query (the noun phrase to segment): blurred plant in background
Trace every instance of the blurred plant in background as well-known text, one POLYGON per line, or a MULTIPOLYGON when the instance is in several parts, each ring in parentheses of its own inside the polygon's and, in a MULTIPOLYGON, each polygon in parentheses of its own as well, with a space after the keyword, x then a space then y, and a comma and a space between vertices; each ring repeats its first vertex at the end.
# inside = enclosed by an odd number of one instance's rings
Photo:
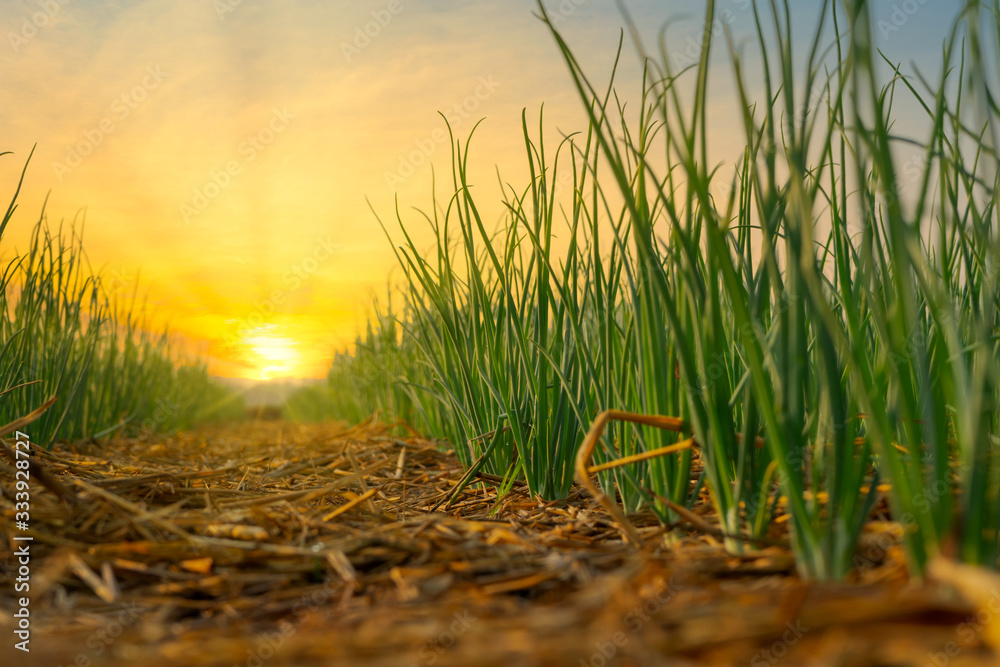
MULTIPOLYGON (((112 434, 135 435, 184 429, 206 421, 240 418, 244 411, 239 397, 212 380, 204 363, 187 359, 173 349, 167 332, 153 333, 152 323, 143 319, 134 294, 128 301, 104 288, 101 277, 89 268, 81 239, 75 226, 52 228, 43 212, 33 229, 27 251, 7 261, 0 279, 0 391, 0 423, 8 423, 31 412, 53 395, 57 402, 31 425, 32 440, 49 446, 56 439, 71 440, 112 434)), ((0 242, 17 206, 16 201, 25 172, 0 225, 0 242)))
POLYGON ((965 562, 996 567, 1000 553, 1000 123, 994 68, 999 59, 1000 3, 961 2, 936 83, 907 76, 876 47, 869 2, 824 2, 815 31, 800 49, 787 2, 756 2, 752 8, 760 66, 753 75, 730 36, 728 46, 746 144, 731 177, 709 161, 708 98, 717 3, 708 0, 700 55, 678 70, 661 42, 658 57, 639 49, 646 74, 637 105, 628 111, 612 86, 595 88, 539 2, 590 120, 586 133, 562 138, 554 148, 523 119, 523 137, 530 179, 521 191, 503 185, 507 218, 498 230, 487 229, 467 178, 471 139, 452 142, 452 180, 448 200, 433 199, 423 219, 435 240, 429 250, 414 241, 415 222, 396 214, 402 239, 396 253, 406 275, 401 304, 378 313, 352 353, 338 356, 329 375, 333 410, 353 420, 376 409, 452 442, 463 464, 526 480, 531 492, 547 499, 566 497, 572 482, 574 457, 591 421, 608 409, 681 417, 690 433, 656 432, 634 425, 613 424, 596 456, 600 464, 667 447, 690 434, 697 447, 601 471, 600 481, 629 512, 647 506, 668 522, 706 490, 731 552, 740 553, 773 530, 776 513, 786 518, 800 573, 812 578, 844 578, 855 566, 856 541, 883 493, 917 576, 935 554, 954 549, 965 562), (927 137, 913 138, 894 134, 894 107, 902 103, 925 114, 927 137), (919 187, 901 183, 898 151, 916 146, 924 158, 907 164, 919 187), (572 174, 573 195, 556 203, 557 174, 572 174))

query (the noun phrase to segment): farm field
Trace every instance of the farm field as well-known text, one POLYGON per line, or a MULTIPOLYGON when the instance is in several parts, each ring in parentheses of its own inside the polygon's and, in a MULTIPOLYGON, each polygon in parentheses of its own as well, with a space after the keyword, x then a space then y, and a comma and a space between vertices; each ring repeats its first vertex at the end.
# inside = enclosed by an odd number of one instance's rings
MULTIPOLYGON (((3 664, 221 664, 809 665, 990 665, 1000 657, 1000 42, 1000 1, 881 6, 859 0, 704 2, 695 18, 653 3, 529 2, 440 11, 393 2, 358 19, 345 5, 215 3, 212 25, 192 7, 168 9, 151 0, 124 11, 38 14, 11 49, 35 49, 68 98, 12 117, 12 128, 45 139, 0 155, 11 198, 0 225, 0 621, 3 664), (152 66, 94 122, 69 114, 108 81, 62 65, 67 39, 95 66, 115 50, 171 59, 174 69, 152 66), (419 107, 472 72, 474 84, 426 125, 419 107), (49 199, 62 185, 70 195, 96 197, 97 224, 49 199), (331 48, 321 27, 358 21, 352 39, 331 48), (241 75, 212 53, 224 33, 241 75), (202 50, 181 49, 149 32, 189 36, 202 50), (59 154, 68 121, 85 127, 59 154), (479 51, 463 51, 469 34, 484 40, 479 51)), ((32 98, 39 84, 18 73, 11 85, 32 98)))
MULTIPOLYGON (((4 664, 287 665, 354 664, 389 665, 747 665, 924 665, 955 645, 952 665, 995 665, 990 639, 998 629, 994 618, 975 620, 983 582, 996 582, 997 576, 944 568, 930 584, 911 582, 897 539, 864 577, 850 583, 826 584, 798 579, 788 547, 770 547, 737 558, 727 553, 719 540, 690 524, 677 530, 669 547, 654 542, 664 531, 650 511, 631 517, 651 545, 639 551, 623 545, 612 517, 592 504, 579 486, 565 501, 543 504, 520 488, 501 498, 492 482, 460 496, 451 512, 428 513, 464 473, 454 456, 421 437, 398 438, 381 424, 307 426, 270 421, 196 429, 177 436, 115 442, 112 458, 93 446, 58 447, 38 461, 58 482, 64 496, 44 495, 37 501, 33 523, 36 595, 50 602, 33 607, 35 635, 29 661, 4 645, 4 664)), ((706 502, 697 505, 696 517, 715 524, 706 502)))

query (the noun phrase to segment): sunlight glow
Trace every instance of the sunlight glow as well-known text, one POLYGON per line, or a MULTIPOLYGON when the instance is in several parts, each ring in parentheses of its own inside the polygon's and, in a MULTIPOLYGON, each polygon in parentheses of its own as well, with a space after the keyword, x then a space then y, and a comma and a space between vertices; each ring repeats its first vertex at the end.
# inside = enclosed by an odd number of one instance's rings
POLYGON ((300 358, 297 348, 298 343, 290 338, 266 334, 257 334, 245 338, 244 343, 249 347, 250 359, 248 359, 255 371, 257 378, 261 380, 267 380, 276 377, 282 377, 293 376, 297 372, 300 358))

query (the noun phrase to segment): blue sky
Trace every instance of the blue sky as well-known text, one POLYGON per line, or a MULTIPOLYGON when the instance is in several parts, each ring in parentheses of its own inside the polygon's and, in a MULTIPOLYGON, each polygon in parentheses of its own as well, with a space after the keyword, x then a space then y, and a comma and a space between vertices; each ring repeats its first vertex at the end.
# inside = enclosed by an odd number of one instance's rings
MULTIPOLYGON (((17 218, 3 241, 5 254, 24 241, 48 191, 50 220, 71 219, 86 206, 86 241, 91 260, 129 286, 140 280, 156 313, 210 354, 219 374, 255 376, 266 366, 272 375, 322 375, 331 349, 348 344, 362 325, 374 294, 383 293, 394 264, 393 253, 368 206, 390 219, 397 196, 402 207, 429 205, 432 164, 442 176, 449 165, 448 146, 440 141, 443 111, 463 137, 481 117, 487 119, 477 132, 472 175, 486 197, 497 198, 496 168, 513 183, 524 182, 521 109, 533 119, 544 102, 549 135, 584 129, 582 109, 550 34, 537 18, 534 0, 451 2, 443 0, 258 0, 146 1, 7 0, 0 15, 3 149, 14 152, 0 160, 0 174, 10 194, 30 149, 37 143, 17 218)), ((934 0, 876 1, 872 5, 879 42, 889 57, 934 74, 957 3, 934 0)), ((606 83, 623 20, 615 1, 561 0, 545 3, 594 83, 606 83)), ((673 59, 698 50, 705 3, 647 0, 624 2, 649 48, 668 19, 667 52, 673 59)), ((716 51, 712 101, 713 155, 730 160, 741 147, 726 49, 716 51)), ((718 16, 742 45, 752 28, 752 11, 747 0, 718 0, 718 16)), ((622 98, 637 100, 639 67, 633 46, 627 42, 618 86, 622 98)), ((792 2, 795 34, 805 47, 819 1, 792 2)), ((749 65, 757 62, 756 48, 745 47, 749 65)))

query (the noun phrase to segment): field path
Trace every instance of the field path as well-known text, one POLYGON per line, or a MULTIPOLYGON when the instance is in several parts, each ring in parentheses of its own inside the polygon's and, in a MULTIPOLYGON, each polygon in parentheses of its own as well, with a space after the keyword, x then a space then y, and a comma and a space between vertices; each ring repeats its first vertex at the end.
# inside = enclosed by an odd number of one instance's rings
MULTIPOLYGON (((267 421, 205 428, 172 437, 57 446, 33 467, 46 484, 32 484, 31 653, 13 648, 16 563, 14 541, 3 539, 0 563, 0 665, 215 665, 257 667, 284 665, 590 665, 939 665, 995 665, 988 643, 996 624, 946 586, 909 583, 896 548, 861 582, 837 585, 807 584, 791 574, 791 555, 776 546, 743 558, 728 557, 713 536, 682 532, 668 546, 652 516, 632 516, 650 545, 639 552, 628 547, 608 515, 577 487, 567 501, 541 504, 518 486, 501 499, 489 479, 467 490, 449 511, 427 512, 449 493, 464 471, 453 455, 418 437, 401 438, 379 424, 306 426, 267 421)), ((4 536, 13 529, 12 467, 1 467, 4 536)))

